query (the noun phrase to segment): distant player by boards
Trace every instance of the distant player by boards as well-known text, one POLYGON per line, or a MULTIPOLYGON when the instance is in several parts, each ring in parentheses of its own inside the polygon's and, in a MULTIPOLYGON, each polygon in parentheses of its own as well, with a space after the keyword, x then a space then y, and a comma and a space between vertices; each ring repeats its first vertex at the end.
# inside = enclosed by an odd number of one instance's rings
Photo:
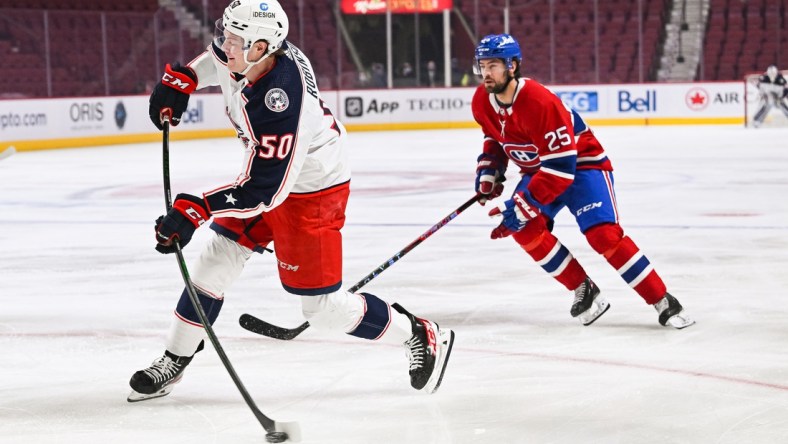
MULTIPOLYGON (((178 194, 170 211, 155 222, 156 250, 165 254, 175 252, 174 238, 186 247, 195 230, 212 219, 213 234, 190 274, 200 301, 211 323, 218 318, 227 288, 237 278, 254 252, 261 252, 273 240, 281 284, 287 292, 300 297, 304 317, 317 329, 340 332, 364 339, 403 344, 410 359, 409 372, 412 387, 432 394, 440 385, 454 341, 454 333, 368 293, 352 294, 342 289, 342 234, 351 176, 345 144, 346 131, 321 98, 310 61, 298 48, 286 41, 289 25, 288 18, 278 1, 233 0, 216 23, 216 37, 207 50, 186 65, 167 65, 162 80, 150 96, 150 119, 162 130, 161 114, 171 112, 171 125, 178 125, 193 90, 220 85, 225 107, 215 111, 226 113, 240 141, 245 158, 237 177, 200 195, 178 194)), ((202 349, 206 333, 185 289, 175 309, 163 356, 131 376, 129 402, 141 401, 169 394, 197 352, 202 349)))
POLYGON ((760 107, 753 119, 753 125, 757 128, 762 125, 772 108, 778 108, 788 119, 788 86, 786 80, 775 65, 772 65, 767 68, 766 72, 759 77, 757 86, 759 91, 760 107))
POLYGON ((590 325, 609 309, 610 304, 603 298, 599 289, 573 255, 552 233, 553 219, 565 207, 571 212, 588 242, 648 304, 656 308, 659 323, 681 329, 694 324, 677 299, 671 295, 648 259, 620 225, 614 189, 613 168, 601 144, 577 112, 565 106, 557 96, 538 82, 521 76, 523 61, 519 44, 510 34, 484 36, 475 51, 475 69, 484 79, 471 100, 473 114, 484 135, 482 154, 478 156, 475 189, 486 196, 481 202, 501 196, 507 167, 511 164, 519 170, 521 177, 510 198, 490 211, 490 216, 500 216, 504 220, 491 233, 492 239, 511 237, 546 272, 575 295, 570 314, 585 325, 590 325))

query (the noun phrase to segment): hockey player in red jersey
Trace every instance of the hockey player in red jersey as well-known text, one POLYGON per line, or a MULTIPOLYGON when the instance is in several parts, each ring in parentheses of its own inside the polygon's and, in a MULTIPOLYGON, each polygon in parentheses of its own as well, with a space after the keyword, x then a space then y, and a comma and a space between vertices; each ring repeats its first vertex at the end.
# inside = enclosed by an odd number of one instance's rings
POLYGON ((521 77, 522 57, 519 45, 511 35, 503 34, 485 36, 475 50, 475 67, 483 79, 472 100, 472 114, 484 133, 483 150, 477 161, 476 191, 486 196, 480 203, 501 196, 505 171, 510 163, 520 170, 521 178, 510 198, 489 212, 491 216, 500 216, 504 219, 491 233, 492 240, 510 236, 549 274, 575 295, 570 314, 588 326, 607 311, 610 305, 579 263, 551 232, 555 215, 565 207, 571 211, 588 242, 648 304, 656 308, 659 323, 680 329, 694 324, 677 299, 667 292, 665 284, 633 240, 625 235, 619 223, 613 184, 613 168, 601 144, 577 112, 565 106, 555 94, 536 81, 521 77))
MULTIPOLYGON (((239 276, 247 260, 274 240, 280 281, 287 292, 300 297, 303 314, 314 328, 346 333, 364 339, 404 344, 410 360, 409 374, 413 388, 431 393, 438 388, 447 364, 455 333, 368 293, 352 294, 342 289, 342 235, 350 178, 344 128, 321 99, 312 65, 302 51, 285 40, 289 21, 277 0, 233 0, 217 22, 217 36, 207 50, 185 66, 167 65, 164 76, 150 96, 150 119, 161 130, 161 113, 171 113, 171 124, 176 126, 187 106, 189 94, 196 89, 219 85, 226 105, 215 112, 226 112, 241 144, 245 160, 236 179, 198 195, 178 194, 170 211, 155 222, 156 250, 164 254, 175 252, 174 238, 186 247, 195 230, 212 219, 213 234, 193 268, 191 276, 199 298, 211 323, 215 322, 224 301, 225 290, 239 276)), ((164 353, 151 366, 135 373, 130 380, 132 402, 168 395, 197 351, 202 348, 205 332, 185 289, 175 310, 164 353)))

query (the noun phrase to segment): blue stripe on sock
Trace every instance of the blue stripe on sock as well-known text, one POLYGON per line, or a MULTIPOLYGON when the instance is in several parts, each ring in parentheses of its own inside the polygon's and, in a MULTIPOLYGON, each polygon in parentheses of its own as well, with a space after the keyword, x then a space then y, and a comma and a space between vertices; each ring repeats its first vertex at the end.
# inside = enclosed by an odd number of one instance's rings
POLYGON ((621 274, 622 278, 629 284, 643 272, 650 264, 649 260, 643 255, 639 260, 635 262, 632 266, 621 274))
POLYGON ((381 336, 388 326, 390 322, 390 310, 389 306, 386 302, 371 294, 367 293, 359 293, 366 300, 367 310, 360 323, 353 331, 348 334, 358 337, 371 340, 376 339, 381 336))
MULTIPOLYGON (((185 288, 176 307, 176 313, 181 317, 197 324, 202 324, 185 288)), ((223 304, 223 300, 218 300, 202 294, 198 291, 197 294, 199 300, 211 325, 214 323, 218 316, 223 304)))
POLYGON ((551 274, 557 270, 558 268, 570 254, 568 249, 562 245, 561 246, 554 256, 545 264, 541 267, 548 273, 551 274))

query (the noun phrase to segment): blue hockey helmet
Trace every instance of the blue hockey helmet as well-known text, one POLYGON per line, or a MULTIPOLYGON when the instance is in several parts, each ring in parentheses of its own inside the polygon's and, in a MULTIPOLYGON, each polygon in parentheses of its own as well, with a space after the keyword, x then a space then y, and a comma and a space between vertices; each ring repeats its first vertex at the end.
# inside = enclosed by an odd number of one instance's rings
POLYGON ((520 47, 517 41, 510 34, 493 34, 484 36, 475 50, 475 64, 474 69, 477 75, 481 74, 479 67, 479 61, 483 59, 497 58, 503 60, 508 69, 512 68, 512 60, 517 59, 519 63, 522 59, 522 55, 520 47))

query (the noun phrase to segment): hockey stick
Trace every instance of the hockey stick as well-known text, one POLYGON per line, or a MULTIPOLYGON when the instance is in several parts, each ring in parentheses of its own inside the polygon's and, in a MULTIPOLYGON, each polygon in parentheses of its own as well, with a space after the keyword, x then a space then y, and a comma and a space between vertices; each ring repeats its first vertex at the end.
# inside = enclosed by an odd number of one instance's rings
MULTIPOLYGON (((297 442, 301 439, 300 428, 297 422, 276 422, 261 412, 248 392, 235 371, 221 345, 209 321, 199 300, 195 289, 191 281, 179 240, 175 238, 174 243, 176 250, 176 254, 181 274, 190 300, 211 342, 219 357, 236 386, 249 407, 266 432, 266 441, 273 443, 280 443, 289 440, 297 442)), ((162 114, 163 130, 163 179, 166 211, 169 211, 172 207, 171 189, 169 167, 169 141, 170 117, 162 114)))
MULTIPOLYGON (((361 280, 348 290, 352 293, 357 291, 381 273, 399 260, 405 255, 480 199, 483 195, 477 194, 467 201, 404 248, 398 252, 361 280)), ((245 329, 252 332, 273 338, 283 340, 291 340, 298 336, 310 326, 309 322, 305 322, 296 328, 290 329, 274 325, 248 314, 243 314, 239 319, 240 325, 245 329)))
POLYGON ((6 159, 16 153, 16 149, 14 146, 10 146, 3 150, 0 154, 0 160, 6 159))

